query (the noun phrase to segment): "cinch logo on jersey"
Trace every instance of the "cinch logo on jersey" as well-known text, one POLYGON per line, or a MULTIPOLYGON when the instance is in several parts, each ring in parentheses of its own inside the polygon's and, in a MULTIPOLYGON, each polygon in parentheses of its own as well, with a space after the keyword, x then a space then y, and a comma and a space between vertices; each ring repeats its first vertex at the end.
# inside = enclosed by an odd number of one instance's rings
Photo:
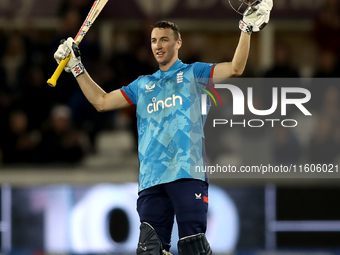
MULTIPOLYGON (((287 111, 286 109, 288 104, 295 105, 305 116, 310 116, 312 115, 303 104, 307 103, 311 99, 311 95, 310 91, 304 88, 292 87, 281 87, 281 115, 285 116, 287 111), (304 95, 304 97, 295 99, 287 98, 288 93, 299 93, 304 95)), ((280 122, 283 127, 296 127, 299 123, 294 119, 286 119, 282 120, 278 119, 268 119, 263 120, 261 119, 253 119, 240 121, 236 122, 232 120, 222 119, 213 119, 213 127, 220 125, 230 124, 231 127, 238 125, 245 127, 261 127, 265 125, 265 123, 270 123, 273 128, 276 122, 280 122)), ((233 100, 233 115, 245 115, 245 111, 244 107, 245 103, 245 97, 241 89, 234 85, 228 84, 214 84, 215 88, 227 89, 231 92, 233 100)), ((249 111, 255 115, 262 116, 270 115, 276 111, 278 104, 278 88, 274 87, 272 92, 272 105, 270 109, 262 110, 255 109, 253 102, 253 88, 249 87, 247 89, 247 104, 249 111)), ((207 95, 202 93, 201 100, 202 107, 201 114, 203 115, 207 115, 207 95)), ((202 89, 211 96, 216 105, 216 101, 213 96, 209 91, 202 89)), ((201 83, 204 85, 210 87, 218 97, 220 99, 216 91, 208 85, 201 83)))
POLYGON ((152 100, 153 103, 148 104, 147 108, 147 112, 150 114, 154 112, 156 112, 165 108, 169 108, 173 106, 176 106, 176 101, 181 105, 183 104, 183 100, 181 96, 176 96, 174 93, 172 96, 165 99, 166 100, 161 100, 157 101, 156 97, 153 97, 152 100))

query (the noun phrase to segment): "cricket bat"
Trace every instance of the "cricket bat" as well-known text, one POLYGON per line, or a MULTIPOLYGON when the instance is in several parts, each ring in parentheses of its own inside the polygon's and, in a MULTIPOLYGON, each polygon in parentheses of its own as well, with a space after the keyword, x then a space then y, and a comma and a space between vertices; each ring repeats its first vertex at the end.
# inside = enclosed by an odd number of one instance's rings
MULTIPOLYGON (((77 45, 79 45, 82 40, 91 27, 98 16, 108 1, 109 0, 95 0, 86 18, 74 39, 77 45)), ((48 78, 47 84, 52 87, 55 87, 58 79, 68 62, 70 58, 70 56, 68 56, 68 57, 61 61, 53 74, 49 80, 48 78)))

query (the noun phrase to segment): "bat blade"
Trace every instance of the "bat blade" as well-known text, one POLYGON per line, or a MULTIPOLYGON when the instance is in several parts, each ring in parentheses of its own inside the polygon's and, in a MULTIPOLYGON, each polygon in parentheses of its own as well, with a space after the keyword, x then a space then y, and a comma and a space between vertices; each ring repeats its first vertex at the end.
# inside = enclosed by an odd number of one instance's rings
MULTIPOLYGON (((78 46, 80 44, 82 40, 89 30, 93 24, 108 1, 109 0, 95 0, 86 18, 74 39, 78 46)), ((53 74, 50 79, 47 80, 47 84, 52 87, 56 87, 57 81, 68 62, 70 58, 70 56, 61 61, 53 74)))

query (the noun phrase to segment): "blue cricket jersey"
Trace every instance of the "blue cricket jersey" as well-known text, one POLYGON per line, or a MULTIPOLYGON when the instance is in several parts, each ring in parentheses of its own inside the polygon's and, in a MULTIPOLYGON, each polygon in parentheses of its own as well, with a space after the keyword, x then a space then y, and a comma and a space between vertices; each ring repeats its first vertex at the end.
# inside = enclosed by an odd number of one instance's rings
MULTIPOLYGON (((183 64, 179 59, 166 71, 158 71, 151 75, 141 76, 127 86, 120 89, 130 105, 136 105, 137 124, 138 134, 138 150, 140 166, 139 175, 139 191, 159 184, 168 183, 183 178, 193 178, 207 181, 205 173, 198 173, 194 170, 196 166, 206 166, 206 158, 204 146, 204 134, 203 129, 206 116, 201 114, 201 95, 206 92, 199 88, 206 88, 205 84, 209 84, 213 71, 214 65, 205 63, 183 64)), ((208 99, 207 113, 210 107, 210 102, 208 99)))

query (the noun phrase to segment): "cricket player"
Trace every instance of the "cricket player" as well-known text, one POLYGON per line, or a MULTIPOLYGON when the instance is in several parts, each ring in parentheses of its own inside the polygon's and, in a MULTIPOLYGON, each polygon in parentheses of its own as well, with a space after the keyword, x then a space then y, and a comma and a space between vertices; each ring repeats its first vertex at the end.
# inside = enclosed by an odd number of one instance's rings
POLYGON ((141 76, 127 86, 109 93, 102 90, 100 86, 95 83, 85 69, 81 61, 79 49, 72 38, 69 38, 60 45, 54 56, 58 63, 72 53, 71 58, 64 70, 74 75, 81 89, 91 104, 100 112, 113 110, 135 105, 136 111, 138 135, 138 151, 140 165, 139 174, 139 197, 137 201, 137 209, 140 219, 140 235, 137 250, 137 255, 152 255, 169 254, 171 234, 175 216, 177 221, 179 233, 178 251, 180 255, 194 255, 213 254, 205 235, 207 224, 208 198, 208 181, 204 173, 200 175, 192 172, 195 165, 206 166, 203 128, 206 117, 201 115, 201 94, 204 93, 205 84, 211 85, 210 80, 218 78, 225 78, 242 75, 249 55, 251 33, 259 31, 268 23, 273 0, 257 0, 255 4, 246 10, 239 24, 241 35, 232 61, 215 64, 203 63, 185 64, 179 59, 178 54, 182 44, 182 40, 178 27, 171 22, 165 21, 157 22, 153 27, 151 33, 151 49, 154 56, 159 65, 159 70, 151 75, 141 76))

